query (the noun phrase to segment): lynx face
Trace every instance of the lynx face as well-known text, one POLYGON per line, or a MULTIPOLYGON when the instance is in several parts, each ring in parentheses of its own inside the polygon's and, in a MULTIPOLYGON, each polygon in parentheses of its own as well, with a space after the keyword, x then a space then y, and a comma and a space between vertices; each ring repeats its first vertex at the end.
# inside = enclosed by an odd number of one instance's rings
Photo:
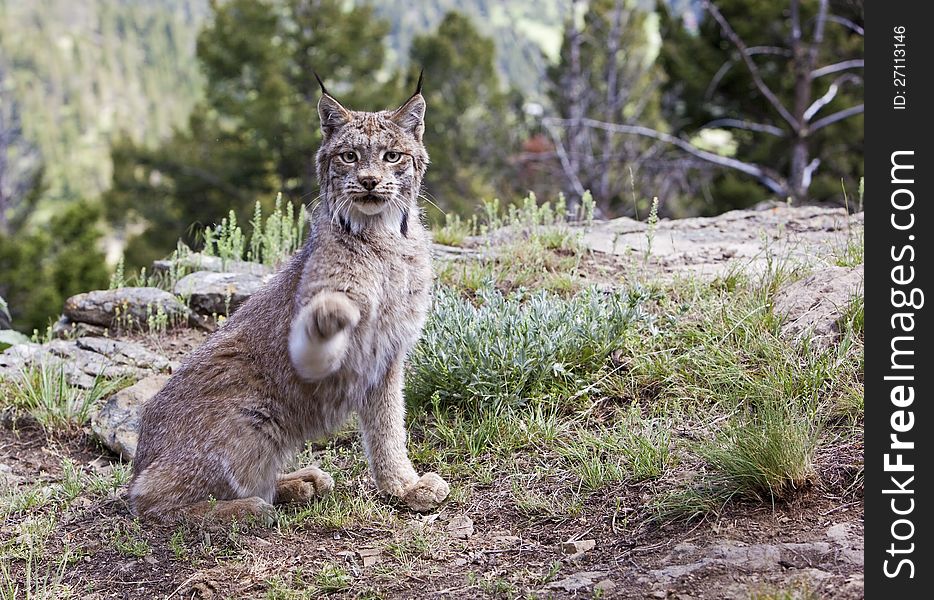
POLYGON ((317 155, 318 176, 331 218, 353 233, 358 233, 372 226, 387 225, 405 233, 409 211, 414 207, 428 162, 428 156, 422 141, 426 104, 419 91, 402 106, 394 111, 366 112, 348 110, 326 92, 317 105, 324 139, 317 155))

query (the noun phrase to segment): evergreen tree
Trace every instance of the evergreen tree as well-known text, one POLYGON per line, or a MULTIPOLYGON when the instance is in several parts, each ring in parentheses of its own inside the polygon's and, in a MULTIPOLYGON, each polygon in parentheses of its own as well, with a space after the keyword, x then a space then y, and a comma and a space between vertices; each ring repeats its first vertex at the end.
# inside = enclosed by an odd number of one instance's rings
POLYGON ((102 211, 98 205, 80 201, 68 205, 51 218, 47 226, 34 228, 29 231, 7 236, 0 234, 0 295, 7 301, 14 328, 28 333, 35 329, 42 331, 57 317, 65 300, 72 295, 94 289, 106 288, 109 277, 104 255, 99 248, 101 233, 99 228, 102 211))
POLYGON ((484 197, 492 196, 508 178, 507 158, 516 144, 516 120, 510 113, 507 93, 502 92, 495 66, 495 47, 492 40, 481 35, 471 21, 460 13, 452 12, 446 15, 434 33, 415 37, 410 52, 410 82, 405 89, 410 89, 418 75, 418 69, 424 69, 424 94, 428 108, 424 140, 432 161, 425 182, 426 191, 443 207, 469 212, 484 197))
MULTIPOLYGON (((631 172, 639 172, 650 144, 642 139, 581 126, 580 121, 585 118, 609 123, 636 123, 653 127, 661 126, 660 97, 657 91, 660 75, 655 63, 655 49, 651 38, 657 31, 657 20, 654 13, 644 10, 631 0, 595 0, 587 4, 582 20, 573 13, 566 26, 559 63, 549 70, 550 96, 554 109, 565 123, 564 127, 551 129, 552 138, 560 147, 563 160, 555 176, 564 180, 564 190, 569 199, 577 199, 588 189, 601 208, 612 213, 630 212, 634 209, 631 196, 633 180, 631 172)), ((649 189, 648 193, 639 193, 640 199, 660 192, 661 182, 651 176, 646 166, 646 173, 640 173, 638 186, 649 189)), ((579 1, 574 12, 585 9, 579 1)))
MULTIPOLYGON (((788 182, 789 194, 819 201, 841 196, 840 178, 855 184, 862 175, 863 119, 860 115, 837 121, 810 134, 802 141, 760 90, 735 43, 731 41, 710 11, 704 14, 696 31, 687 29, 680 19, 663 10, 661 64, 667 74, 665 114, 675 132, 686 138, 709 126, 728 128, 736 144, 735 157, 766 166, 788 182), (793 158, 795 146, 804 144, 809 159, 820 161, 808 190, 795 190, 793 158)), ((716 0, 714 7, 744 43, 761 79, 790 113, 796 112, 796 94, 807 95, 810 103, 820 98, 834 85, 837 93, 810 119, 812 127, 821 117, 861 104, 863 92, 860 68, 852 68, 820 74, 822 67, 837 64, 861 64, 863 52, 862 3, 842 0, 830 3, 829 11, 834 18, 825 20, 811 73, 818 73, 809 86, 801 87, 802 64, 814 35, 822 2, 815 0, 776 2, 768 0, 716 0), (794 9, 799 10, 801 44, 794 48, 794 9)), ((716 201, 715 212, 749 205, 770 196, 772 192, 751 178, 732 171, 723 171, 715 180, 711 194, 716 201)))
POLYGON ((352 107, 366 109, 387 108, 392 94, 376 77, 383 65, 386 23, 374 17, 370 6, 348 8, 338 0, 235 0, 211 3, 215 15, 198 39, 197 53, 207 81, 205 98, 191 116, 189 131, 179 132, 159 149, 149 150, 125 141, 115 147, 113 189, 105 196, 110 218, 119 221, 141 220, 148 226, 145 233, 128 244, 127 263, 138 267, 171 250, 180 236, 194 245, 201 227, 234 209, 245 222, 257 199, 269 204, 280 190, 293 202, 311 202, 316 194, 314 155, 320 140, 316 111, 319 89, 314 77, 315 70, 327 81, 330 90, 352 107))

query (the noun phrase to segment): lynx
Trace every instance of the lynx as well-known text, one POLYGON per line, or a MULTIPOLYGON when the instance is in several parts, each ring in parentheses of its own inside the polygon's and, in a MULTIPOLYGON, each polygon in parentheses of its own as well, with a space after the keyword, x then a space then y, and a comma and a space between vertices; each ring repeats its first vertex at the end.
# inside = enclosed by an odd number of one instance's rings
POLYGON ((315 159, 322 200, 313 212, 310 236, 300 251, 189 358, 142 411, 140 436, 129 491, 130 508, 135 515, 169 521, 181 517, 271 519, 276 503, 305 502, 329 492, 335 485, 331 476, 312 465, 284 475, 280 471, 305 443, 337 429, 351 413, 357 413, 370 472, 380 492, 400 499, 414 511, 430 511, 448 497, 449 485, 436 473, 417 474, 407 455, 403 389, 405 358, 419 337, 429 306, 432 277, 428 233, 423 225, 418 197, 429 159, 422 141, 426 106, 420 77, 415 94, 396 111, 364 112, 347 110, 323 86, 318 108, 323 140, 315 159))

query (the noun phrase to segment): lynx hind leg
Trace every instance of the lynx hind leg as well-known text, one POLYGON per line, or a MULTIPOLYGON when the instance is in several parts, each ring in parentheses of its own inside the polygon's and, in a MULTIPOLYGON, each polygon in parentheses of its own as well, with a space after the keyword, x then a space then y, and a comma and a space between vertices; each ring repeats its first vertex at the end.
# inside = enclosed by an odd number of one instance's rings
POLYGON ((323 497, 332 491, 335 483, 330 475, 314 466, 309 466, 291 473, 280 475, 277 481, 275 503, 279 504, 286 503, 305 503, 317 497, 323 497))
POLYGON ((161 502, 150 502, 140 508, 138 501, 132 512, 143 518, 163 523, 172 523, 185 520, 197 523, 228 523, 234 521, 242 523, 254 523, 270 526, 275 523, 276 510, 273 506, 258 496, 239 499, 225 500, 205 500, 187 504, 174 503, 168 498, 161 502))
POLYGON ((234 521, 250 524, 260 524, 268 527, 274 525, 276 520, 276 511, 274 507, 263 499, 257 496, 247 498, 228 500, 207 500, 180 507, 180 515, 187 519, 203 522, 226 523, 234 521))
POLYGON ((135 476, 129 487, 129 501, 131 512, 138 517, 164 523, 176 522, 181 520, 198 521, 228 522, 233 520, 270 525, 274 522, 275 509, 269 502, 257 495, 237 498, 237 494, 224 479, 216 477, 217 470, 201 465, 199 469, 190 463, 164 462, 157 460, 135 476))

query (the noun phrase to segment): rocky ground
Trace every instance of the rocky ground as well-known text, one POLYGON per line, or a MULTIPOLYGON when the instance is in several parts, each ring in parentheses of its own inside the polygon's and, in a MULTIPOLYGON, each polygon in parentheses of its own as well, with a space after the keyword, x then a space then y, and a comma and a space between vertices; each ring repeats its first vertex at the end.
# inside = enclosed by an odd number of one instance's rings
MULTIPOLYGON (((187 353, 270 276, 268 267, 193 255, 171 292, 155 288, 125 288, 91 292, 68 299, 52 339, 14 346, 0 354, 0 380, 9 383, 36 365, 60 365, 67 384, 91 390, 102 376, 125 387, 95 403, 88 426, 56 431, 8 408, 0 433, 1 546, 10 554, 0 577, 34 588, 38 572, 52 595, 92 598, 304 598, 326 593, 355 597, 440 597, 767 598, 862 598, 863 537, 861 439, 818 450, 817 479, 809 489, 783 502, 732 502, 700 519, 657 520, 642 508, 655 493, 657 482, 617 482, 585 495, 566 476, 522 480, 524 455, 515 457, 515 473, 500 478, 491 467, 464 465, 446 475, 456 489, 450 502, 433 514, 415 515, 378 498, 366 478, 358 441, 350 429, 329 444, 310 446, 307 457, 330 464, 340 491, 318 507, 287 509, 275 528, 156 527, 132 521, 124 501, 127 464, 135 449, 139 407, 160 388, 187 353)), ((659 222, 655 227, 626 218, 598 223, 579 236, 584 249, 575 276, 607 286, 628 286, 634 281, 727 280, 735 274, 765 271, 781 260, 810 275, 793 278, 775 292, 773 309, 790 344, 806 340, 813 352, 826 352, 840 341, 842 313, 862 291, 862 265, 846 259, 862 226, 862 214, 846 215, 843 210, 780 207, 734 212, 714 218, 659 222)), ((469 239, 459 248, 436 246, 437 261, 457 264, 481 260, 496 247, 469 239)), ((430 437, 431 422, 413 428, 413 440, 430 437)), ((155 270, 168 273, 178 265, 160 263, 155 270)))

